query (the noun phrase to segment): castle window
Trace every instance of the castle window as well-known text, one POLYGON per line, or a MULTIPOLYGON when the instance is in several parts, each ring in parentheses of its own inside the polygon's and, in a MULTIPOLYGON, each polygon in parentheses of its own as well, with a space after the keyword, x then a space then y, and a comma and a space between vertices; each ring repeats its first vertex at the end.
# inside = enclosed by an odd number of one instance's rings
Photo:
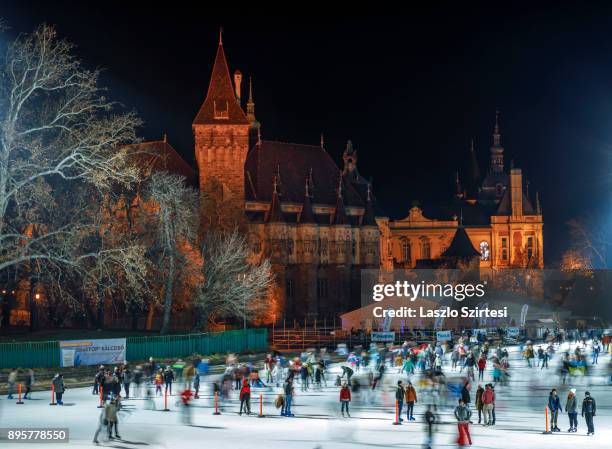
POLYGON ((227 100, 222 100, 218 102, 216 100, 213 102, 214 110, 214 118, 217 119, 229 119, 229 106, 227 100))
POLYGON ((409 264, 411 263, 411 246, 409 241, 405 239, 402 243, 402 261, 409 264))
POLYGON ((288 240, 287 245, 288 254, 291 255, 293 254, 294 248, 294 244, 293 240, 288 240))
POLYGON ((527 257, 530 261, 534 254, 534 240, 531 236, 527 238, 527 257))
POLYGON ((508 260, 508 244, 507 239, 506 237, 502 237, 501 240, 501 260, 505 260, 504 261, 508 260))
POLYGON ((487 241, 481 241, 480 244, 480 251, 481 257, 480 255, 481 260, 485 261, 489 261, 490 255, 489 245, 487 241))
POLYGON ((422 259, 430 259, 431 257, 431 247, 429 241, 425 241, 422 245, 422 259))
POLYGON ((318 279, 317 282, 317 293, 319 298, 327 298, 328 292, 328 288, 327 279, 318 279))
POLYGON ((294 289, 293 280, 289 279, 287 279, 286 282, 286 297, 289 298, 293 298, 294 296, 294 289))

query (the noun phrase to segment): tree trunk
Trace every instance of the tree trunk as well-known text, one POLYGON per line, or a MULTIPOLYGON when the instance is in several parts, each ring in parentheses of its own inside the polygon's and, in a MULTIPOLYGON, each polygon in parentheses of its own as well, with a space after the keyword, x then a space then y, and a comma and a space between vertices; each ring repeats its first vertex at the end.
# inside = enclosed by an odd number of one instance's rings
POLYGON ((167 333, 169 329, 172 308, 173 296, 173 291, 175 272, 175 255, 173 250, 169 252, 169 261, 168 272, 166 282, 164 305, 164 312, 162 324, 160 331, 160 334, 163 335, 167 333))
POLYGON ((155 311, 155 303, 151 302, 148 310, 146 319, 145 328, 147 331, 151 331, 153 326, 153 322, 155 311))

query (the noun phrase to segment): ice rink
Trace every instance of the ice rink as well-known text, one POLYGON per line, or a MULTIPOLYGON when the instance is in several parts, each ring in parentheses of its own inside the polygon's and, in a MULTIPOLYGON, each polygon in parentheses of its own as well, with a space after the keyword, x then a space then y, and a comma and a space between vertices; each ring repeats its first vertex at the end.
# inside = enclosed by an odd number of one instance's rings
MULTIPOLYGON (((419 397, 415 409, 416 421, 394 425, 394 390, 397 379, 408 380, 406 375, 398 376, 396 368, 389 368, 384 384, 374 393, 363 390, 353 396, 350 419, 340 417, 339 388, 332 385, 340 366, 334 365, 327 373, 327 387, 302 392, 298 381, 293 408, 294 417, 282 417, 273 404, 279 388, 262 389, 264 418, 258 418, 260 390, 253 389, 252 416, 238 416, 237 392, 233 390, 231 399, 222 405, 221 415, 213 415, 213 402, 210 390, 210 378, 202 378, 201 398, 193 401, 191 426, 184 425, 177 395, 168 400, 170 411, 165 412, 161 398, 156 398, 156 410, 147 409, 145 399, 126 399, 119 420, 120 440, 107 440, 102 432, 99 445, 117 448, 292 448, 423 448, 425 433, 422 415, 429 400, 426 393, 419 388, 419 375, 411 376, 419 397)), ((570 379, 568 385, 561 385, 558 368, 561 357, 559 349, 551 361, 549 369, 528 368, 519 355, 517 348, 510 348, 510 381, 508 385, 496 387, 496 408, 497 422, 494 428, 471 424, 473 448, 513 449, 518 448, 612 448, 612 389, 609 382, 610 355, 600 355, 599 364, 591 367, 589 378, 570 379), (557 387, 563 409, 569 388, 577 388, 578 408, 578 433, 567 433, 569 422, 566 412, 559 415, 560 433, 544 434, 545 424, 544 414, 549 392, 552 387, 557 387), (594 436, 586 436, 586 422, 580 416, 580 406, 586 390, 598 401, 594 436)), ((68 389, 64 396, 64 406, 49 406, 51 392, 34 392, 33 399, 20 406, 3 396, 0 402, 0 427, 68 427, 70 431, 70 447, 92 447, 92 439, 99 420, 98 397, 92 394, 91 388, 68 389)), ((435 429, 433 447, 456 447, 457 427, 452 411, 457 402, 450 394, 446 406, 440 406, 436 412, 439 422, 435 429)), ((67 447, 62 445, 17 443, 14 447, 67 447)), ((458 372, 452 373, 448 361, 444 369, 449 380, 458 379, 458 372)), ((483 384, 492 381, 491 366, 489 361, 483 384)), ((471 387, 472 409, 478 381, 471 387)), ((471 421, 478 422, 475 410, 471 421)))

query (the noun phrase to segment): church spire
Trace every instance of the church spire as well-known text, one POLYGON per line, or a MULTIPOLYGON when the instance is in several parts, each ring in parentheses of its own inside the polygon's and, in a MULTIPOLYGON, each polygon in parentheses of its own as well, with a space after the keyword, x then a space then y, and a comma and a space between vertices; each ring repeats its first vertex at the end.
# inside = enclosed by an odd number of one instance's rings
POLYGON ((538 215, 542 215, 542 212, 540 202, 539 191, 536 191, 536 214, 538 215))
POLYGON ((362 226, 378 226, 375 219, 374 202, 371 191, 371 185, 369 182, 367 185, 366 206, 362 222, 362 226))
POLYGON ((463 191, 461 185, 459 173, 458 169, 456 172, 455 180, 456 194, 455 192, 456 197, 461 198, 463 197, 463 191))
POLYGON ((490 149, 491 157, 491 171, 495 173, 499 173, 503 172, 504 164, 504 149, 501 145, 501 137, 499 123, 499 110, 496 110, 495 126, 493 132, 493 144, 490 149))
POLYGON ((197 115, 194 120, 193 125, 218 124, 228 124, 232 125, 249 123, 242 109, 236 100, 236 93, 234 89, 222 43, 222 31, 219 32, 219 42, 207 93, 206 98, 197 115))

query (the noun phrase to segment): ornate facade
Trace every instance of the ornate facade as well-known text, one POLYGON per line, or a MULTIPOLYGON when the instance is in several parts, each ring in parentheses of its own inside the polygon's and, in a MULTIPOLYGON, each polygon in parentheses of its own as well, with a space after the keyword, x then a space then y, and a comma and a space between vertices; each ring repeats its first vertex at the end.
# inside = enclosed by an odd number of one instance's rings
POLYGON ((241 94, 242 73, 235 71, 233 85, 222 44, 220 40, 206 98, 193 123, 200 191, 206 193, 210 177, 222 184, 223 197, 228 200, 232 208, 243 209, 248 221, 248 238, 254 261, 263 256, 270 258, 276 277, 276 287, 273 292, 276 318, 330 317, 360 306, 360 273, 362 268, 380 268, 380 234, 376 219, 386 220, 378 210, 370 185, 357 171, 357 153, 349 140, 344 155, 344 169, 340 169, 327 152, 322 138, 320 145, 305 145, 271 141, 261 139, 260 125, 255 116, 255 105, 250 81, 246 110, 242 109, 241 94))
POLYGON ((465 183, 461 182, 458 172, 456 178, 456 193, 448 205, 421 208, 416 206, 411 208, 407 217, 389 222, 388 229, 382 229, 386 245, 382 263, 387 270, 396 267, 412 268, 429 265, 427 261, 439 258, 449 246, 458 228, 463 226, 473 246, 480 254, 480 268, 482 272, 506 268, 543 268, 543 218, 538 194, 536 194, 534 208, 528 190, 528 183, 524 182, 521 169, 512 167, 508 172, 504 170, 504 149, 502 145, 499 125, 497 116, 493 134, 493 144, 490 149, 490 164, 485 178, 481 179, 473 143, 470 149, 470 166, 465 183))

